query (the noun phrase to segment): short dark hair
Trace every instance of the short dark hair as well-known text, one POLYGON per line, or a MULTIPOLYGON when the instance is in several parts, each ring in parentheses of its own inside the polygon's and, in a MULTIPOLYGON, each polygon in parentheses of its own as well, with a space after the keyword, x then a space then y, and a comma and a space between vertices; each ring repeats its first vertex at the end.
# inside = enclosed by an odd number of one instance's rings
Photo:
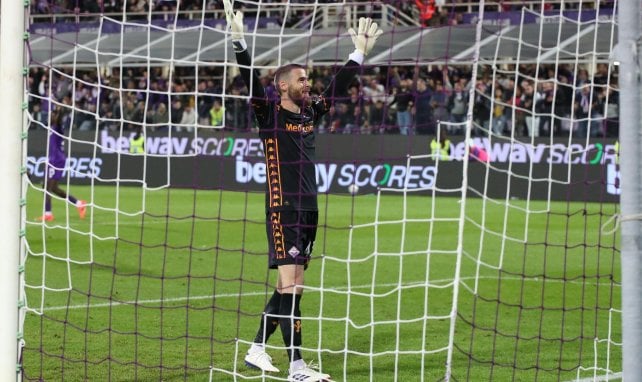
POLYGON ((301 69, 305 70, 306 69, 303 65, 297 64, 287 64, 280 67, 275 71, 274 76, 274 83, 277 90, 278 92, 279 90, 278 84, 283 78, 288 76, 292 70, 297 69, 301 69))

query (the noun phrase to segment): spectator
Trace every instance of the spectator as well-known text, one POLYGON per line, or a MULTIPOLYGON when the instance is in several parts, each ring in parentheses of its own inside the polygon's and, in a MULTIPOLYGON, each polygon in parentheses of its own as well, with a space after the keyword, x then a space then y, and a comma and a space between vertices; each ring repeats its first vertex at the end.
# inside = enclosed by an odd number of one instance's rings
POLYGON ((366 130, 361 132, 368 134, 381 134, 385 133, 387 129, 385 107, 384 102, 378 99, 374 104, 370 106, 366 124, 366 130))
POLYGON ((455 82, 453 91, 449 98, 448 108, 450 113, 450 122, 458 125, 450 126, 450 129, 449 133, 454 134, 462 134, 463 132, 468 110, 468 94, 465 90, 464 86, 466 79, 461 79, 455 82))
POLYGON ((33 122, 30 124, 30 128, 32 129, 40 127, 43 127, 47 125, 47 119, 48 117, 46 113, 41 110, 41 105, 38 103, 34 103, 32 107, 31 116, 31 118, 33 122))
POLYGON ((344 129, 344 133, 361 133, 361 127, 364 125, 365 119, 363 111, 364 109, 362 105, 364 100, 360 97, 359 90, 357 86, 351 86, 348 91, 350 95, 349 99, 346 103, 348 106, 348 115, 350 116, 348 121, 348 125, 345 125, 344 129))
POLYGON ((417 134, 424 135, 435 135, 435 126, 433 120, 432 106, 431 104, 432 92, 428 87, 425 79, 419 78, 417 81, 417 88, 415 94, 414 107, 415 125, 417 134))
MULTIPOLYGON (((161 79, 157 80, 155 79, 149 83, 150 89, 147 96, 148 98, 148 105, 157 111, 160 107, 160 103, 164 105, 165 110, 167 110, 167 106, 170 101, 165 86, 165 81, 161 79)), ((141 96, 145 92, 140 92, 141 96)))
POLYGON ((211 123, 210 110, 213 104, 213 96, 208 95, 207 92, 208 92, 207 81, 200 81, 198 85, 198 94, 197 98, 198 102, 197 111, 198 116, 200 125, 210 125, 211 123))
POLYGON ((506 126, 509 119, 506 115, 506 102, 504 99, 504 92, 500 86, 495 86, 495 96, 493 99, 493 110, 492 114, 493 118, 492 128, 493 134, 500 136, 504 134, 504 130, 506 126))
POLYGON ((226 124, 228 128, 240 131, 246 130, 249 124, 248 117, 249 109, 246 100, 242 98, 242 95, 240 89, 236 87, 231 87, 230 92, 231 96, 226 98, 227 122, 226 124))
POLYGON ((62 75, 60 75, 54 83, 54 95, 56 99, 60 100, 67 96, 71 95, 72 90, 72 86, 71 75, 69 74, 67 69, 64 69, 62 75))
POLYGON ((535 91, 535 87, 531 81, 527 80, 522 82, 522 87, 524 90, 520 102, 525 111, 525 121, 527 132, 529 137, 535 137, 539 136, 539 116, 535 112, 535 107, 536 103, 540 98, 535 91))
POLYGON ((412 81, 404 79, 405 80, 401 80, 399 88, 395 88, 393 91, 393 99, 389 106, 396 105, 396 123, 399 129, 400 134, 405 135, 414 135, 414 132, 412 128, 412 121, 410 109, 411 109, 413 102, 413 96, 410 91, 412 81))
POLYGON ((103 12, 106 13, 114 13, 122 10, 122 5, 120 0, 103 0, 102 4, 103 6, 103 12))
POLYGON ((362 125, 361 114, 358 95, 353 94, 348 102, 337 102, 335 105, 335 113, 331 130, 335 133, 348 134, 360 132, 360 126, 362 125))
POLYGON ((439 129, 439 134, 433 138, 430 144, 432 158, 435 160, 448 161, 451 159, 451 142, 448 138, 447 130, 444 126, 439 129))
POLYGON ((590 83, 590 80, 588 71, 584 68, 579 68, 577 72, 577 78, 575 82, 575 85, 577 89, 581 89, 584 85, 590 83))
POLYGON ((580 138, 584 138, 591 135, 589 131, 590 125, 589 121, 592 104, 591 98, 592 96, 591 92, 593 87, 588 83, 584 83, 578 96, 576 96, 575 109, 574 117, 577 122, 576 136, 580 138))
MULTIPOLYGON (((141 110, 130 98, 125 102, 125 106, 123 110, 123 119, 125 123, 125 128, 128 130, 133 130, 136 125, 143 122, 143 115, 141 114, 141 110)), ((144 104, 141 100, 141 105, 145 105, 144 104)))
POLYGON ((78 127, 79 131, 92 131, 97 128, 96 115, 96 103, 87 103, 87 112, 76 111, 75 115, 77 119, 75 122, 78 127))
POLYGON ((605 118, 605 132, 607 136, 614 137, 618 137, 619 133, 619 93, 617 87, 617 83, 611 80, 611 85, 607 89, 607 102, 605 118))
POLYGON ((591 137, 604 136, 605 121, 604 118, 606 111, 607 106, 606 91, 605 87, 594 87, 594 97, 590 115, 591 116, 590 125, 591 129, 590 130, 591 137))
MULTIPOLYGON (((489 94, 490 89, 483 80, 477 80, 474 103, 473 115, 473 119, 478 128, 488 132, 489 129, 489 124, 491 112, 489 94)), ((483 135, 477 130, 473 131, 473 135, 483 135)))
POLYGON ((515 86, 514 91, 511 98, 507 102, 511 109, 513 114, 512 117, 513 119, 508 123, 512 126, 510 128, 514 130, 514 134, 518 136, 526 135, 526 129, 525 118, 526 114, 522 104, 522 88, 519 86, 515 86))
POLYGON ((98 13, 101 11, 101 7, 99 6, 98 2, 89 0, 78 0, 77 4, 79 12, 84 13, 98 13))
POLYGON ((436 126, 442 121, 446 122, 450 121, 450 115, 448 109, 449 96, 448 92, 445 88, 442 80, 435 80, 435 88, 431 98, 431 105, 433 110, 433 114, 434 122, 436 126))
POLYGON ((128 8, 126 13, 132 15, 130 19, 142 19, 146 18, 145 14, 147 14, 150 10, 150 4, 148 4, 148 0, 133 0, 126 2, 128 8))
POLYGON ((171 115, 170 120, 172 126, 175 126, 181 122, 184 109, 183 105, 179 97, 175 97, 177 98, 173 101, 172 106, 170 112, 171 115))
POLYGON ((597 85, 607 85, 607 84, 609 80, 609 68, 607 64, 603 63, 597 63, 595 72, 593 76, 593 80, 592 82, 597 85))
POLYGON ((143 154, 145 151, 145 139, 142 133, 141 135, 142 126, 136 127, 134 136, 130 138, 130 143, 129 152, 133 154, 143 154))
POLYGON ((190 98, 182 113, 181 119, 177 127, 176 131, 182 131, 184 130, 189 132, 193 132, 195 127, 197 123, 197 116, 194 107, 194 102, 193 98, 190 98))
POLYGON ((102 102, 100 108, 100 113, 99 128, 100 130, 115 131, 118 127, 118 123, 117 123, 113 113, 113 109, 112 105, 108 102, 102 102))
POLYGON ((543 96, 537 101, 535 109, 539 119, 538 132, 536 133, 540 136, 549 136, 553 131, 553 110, 554 94, 550 83, 546 82, 543 85, 543 96))
POLYGON ((40 14, 50 14, 51 10, 49 6, 49 1, 47 0, 31 0, 32 10, 35 10, 35 13, 40 14))
POLYGON ((415 0, 415 3, 419 11, 420 22, 423 27, 428 26, 431 19, 436 11, 435 6, 435 0, 415 0))
POLYGON ((209 112, 210 116, 210 125, 216 127, 221 128, 223 127, 224 117, 225 112, 220 100, 220 99, 216 98, 213 102, 212 106, 209 112))
POLYGON ((267 98, 270 99, 276 99, 279 97, 278 92, 275 87, 274 85, 273 78, 272 76, 264 76, 260 78, 262 85, 265 90, 267 98))
POLYGON ((569 83, 568 77, 564 75, 558 75, 558 82, 554 84, 555 88, 554 103, 555 110, 554 111, 555 116, 554 127, 556 135, 562 135, 566 136, 570 133, 571 127, 570 119, 572 106, 573 90, 569 83))
POLYGON ((151 121, 151 117, 154 113, 148 113, 146 110, 146 106, 144 101, 138 101, 136 104, 136 113, 135 115, 137 119, 138 124, 132 127, 134 127, 134 128, 139 125, 145 123, 147 123, 151 121))
POLYGON ((153 130, 160 130, 167 129, 170 121, 168 112, 167 107, 165 103, 160 103, 157 109, 151 116, 151 122, 153 130))
POLYGON ((381 85, 377 79, 374 77, 369 80, 368 86, 363 88, 363 94, 367 103, 371 104, 379 100, 386 103, 387 98, 386 91, 383 85, 381 85))

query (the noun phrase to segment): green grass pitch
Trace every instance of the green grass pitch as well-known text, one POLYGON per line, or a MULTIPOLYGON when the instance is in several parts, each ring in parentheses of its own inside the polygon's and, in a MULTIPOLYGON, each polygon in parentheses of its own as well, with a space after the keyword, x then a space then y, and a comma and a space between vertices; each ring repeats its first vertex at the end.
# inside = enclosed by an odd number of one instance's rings
MULTIPOLYGON (((609 311, 620 306, 618 236, 601 232, 601 226, 618 208, 614 205, 512 201, 508 204, 469 198, 465 205, 465 222, 460 240, 458 221, 462 207, 457 198, 393 193, 380 196, 320 195, 320 226, 314 250, 315 258, 306 274, 307 290, 302 301, 304 356, 321 362, 323 369, 339 381, 435 381, 445 378, 452 313, 456 307, 451 380, 490 381, 561 381, 576 379, 578 368, 598 367, 621 371, 621 326, 619 313, 609 311), (459 283, 452 282, 459 268, 459 283)), ((136 187, 70 186, 70 192, 92 203, 85 220, 79 219, 74 208, 54 200, 55 220, 44 225, 33 220, 42 209, 43 191, 30 189, 27 206, 27 240, 29 253, 25 266, 28 306, 42 314, 28 312, 25 319, 24 380, 67 381, 204 381, 261 380, 261 374, 243 366, 243 355, 255 333, 261 311, 273 287, 277 273, 267 270, 263 193, 175 189, 145 190, 136 187), (237 379, 217 369, 237 371, 244 377, 237 379)), ((283 372, 273 377, 286 378, 287 358, 283 349, 271 349, 275 364, 283 372)), ((270 340, 269 345, 282 346, 279 331, 270 340)), ((580 377, 592 376, 595 370, 579 372, 580 377)))

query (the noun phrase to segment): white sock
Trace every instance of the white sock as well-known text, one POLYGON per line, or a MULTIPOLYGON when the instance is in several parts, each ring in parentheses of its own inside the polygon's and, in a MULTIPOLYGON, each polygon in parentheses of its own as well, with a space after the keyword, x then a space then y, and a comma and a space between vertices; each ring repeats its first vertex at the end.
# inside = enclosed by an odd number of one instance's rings
POLYGON ((306 367, 306 363, 301 359, 300 359, 290 363, 290 370, 298 370, 302 369, 306 367))
POLYGON ((264 349, 265 349, 263 344, 255 343, 253 343, 250 348, 249 352, 252 353, 260 351, 264 351, 264 349))

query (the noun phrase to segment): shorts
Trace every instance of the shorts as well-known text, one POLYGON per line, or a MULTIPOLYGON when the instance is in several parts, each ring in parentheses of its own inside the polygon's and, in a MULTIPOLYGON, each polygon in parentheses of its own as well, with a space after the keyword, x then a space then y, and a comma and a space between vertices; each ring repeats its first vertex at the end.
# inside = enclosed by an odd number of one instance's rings
POLYGON ((57 168, 54 165, 47 163, 47 179, 52 180, 60 180, 63 176, 64 171, 63 169, 64 165, 57 168))
POLYGON ((318 219, 318 211, 278 211, 278 212, 266 212, 266 229, 269 247, 269 268, 275 269, 282 265, 293 264, 304 265, 306 270, 310 260, 317 229, 318 219))

